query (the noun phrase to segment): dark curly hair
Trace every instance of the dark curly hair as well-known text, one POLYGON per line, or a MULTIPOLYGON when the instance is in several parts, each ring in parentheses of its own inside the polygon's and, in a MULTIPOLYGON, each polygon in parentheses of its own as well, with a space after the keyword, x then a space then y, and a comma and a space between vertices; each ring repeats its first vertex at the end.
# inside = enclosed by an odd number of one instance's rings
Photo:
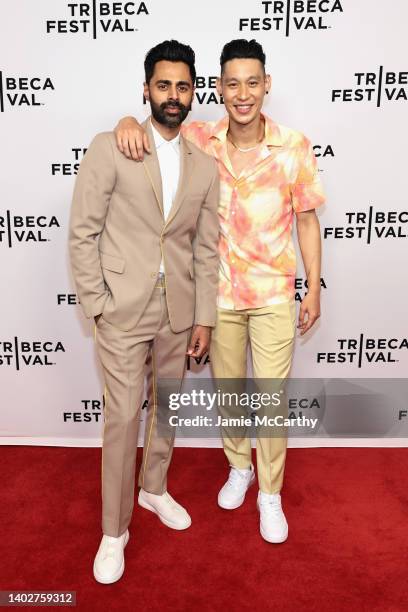
POLYGON ((160 61, 166 60, 172 62, 182 62, 188 65, 193 83, 194 84, 196 76, 195 63, 195 54, 192 48, 177 41, 177 40, 165 40, 149 50, 145 57, 144 65, 145 73, 145 81, 148 85, 154 73, 155 64, 160 61))

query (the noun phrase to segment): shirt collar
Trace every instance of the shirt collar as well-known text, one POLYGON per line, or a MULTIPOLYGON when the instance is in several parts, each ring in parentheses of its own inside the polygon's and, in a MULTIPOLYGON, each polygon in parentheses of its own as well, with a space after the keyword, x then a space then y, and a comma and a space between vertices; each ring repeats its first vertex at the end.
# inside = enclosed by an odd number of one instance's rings
POLYGON ((176 150, 179 146, 180 142, 180 133, 178 133, 176 137, 170 140, 166 140, 159 132, 154 126, 150 119, 153 136, 155 144, 156 150, 160 148, 161 146, 166 145, 172 145, 176 150))
MULTIPOLYGON (((261 115, 265 122, 265 142, 266 146, 282 146, 282 139, 278 124, 276 124, 273 120, 261 113, 261 115)), ((227 116, 216 123, 212 130, 211 136, 217 139, 221 142, 225 142, 227 138, 227 133, 229 126, 229 117, 227 116)))

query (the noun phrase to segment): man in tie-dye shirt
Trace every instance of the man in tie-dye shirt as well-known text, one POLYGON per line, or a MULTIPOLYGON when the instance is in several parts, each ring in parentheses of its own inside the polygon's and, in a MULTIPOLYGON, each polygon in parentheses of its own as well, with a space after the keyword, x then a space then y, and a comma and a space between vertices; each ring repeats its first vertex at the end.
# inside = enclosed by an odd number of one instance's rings
MULTIPOLYGON (((221 179, 219 214, 221 231, 219 243, 220 261, 217 322, 212 337, 210 354, 213 373, 218 383, 222 380, 245 379, 247 372, 247 343, 251 345, 253 374, 256 379, 276 381, 278 389, 288 376, 291 364, 295 332, 295 313, 294 288, 296 261, 292 235, 293 217, 295 213, 298 239, 308 283, 308 292, 301 304, 298 325, 301 336, 310 329, 320 315, 320 273, 321 251, 320 228, 315 211, 325 200, 311 143, 303 134, 274 122, 261 112, 264 96, 270 91, 271 79, 265 72, 265 55, 259 42, 240 39, 225 44, 220 58, 221 76, 217 81, 218 94, 222 95, 228 116, 217 122, 194 122, 182 128, 183 135, 217 160, 221 179)), ((286 436, 263 431, 258 431, 257 443, 258 501, 261 534, 268 542, 283 542, 288 536, 288 525, 281 506, 280 490, 282 486, 286 452, 286 436)), ((245 431, 223 427, 222 431, 224 449, 231 467, 229 477, 218 496, 218 503, 223 508, 231 510, 242 505, 247 490, 255 478, 251 457, 251 439, 245 431)), ((128 157, 138 160, 143 159, 143 149, 149 152, 150 146, 144 133, 134 118, 124 118, 116 129, 118 147, 128 157)), ((178 106, 178 93, 175 87, 172 96, 174 105, 178 106)), ((228 416, 225 407, 220 408, 221 416, 228 416)))

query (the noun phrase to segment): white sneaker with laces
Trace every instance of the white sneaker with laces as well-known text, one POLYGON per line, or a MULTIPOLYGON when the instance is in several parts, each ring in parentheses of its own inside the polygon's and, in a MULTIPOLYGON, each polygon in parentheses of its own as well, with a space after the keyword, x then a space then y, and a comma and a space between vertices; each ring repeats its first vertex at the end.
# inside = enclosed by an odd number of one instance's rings
POLYGON ((282 543, 288 538, 288 526, 281 504, 281 497, 279 493, 273 494, 267 494, 260 491, 258 492, 257 506, 260 513, 260 533, 265 540, 271 543, 282 543))
POLYGON ((140 506, 157 514, 162 523, 173 529, 180 530, 187 529, 191 524, 191 518, 186 510, 172 498, 168 492, 161 495, 158 495, 147 492, 141 488, 139 492, 138 501, 140 506))
POLYGON ((97 581, 103 584, 109 584, 115 582, 120 579, 123 574, 125 568, 124 553, 124 549, 129 539, 129 533, 127 529, 126 532, 118 537, 103 535, 99 548, 94 561, 93 570, 94 576, 97 581))
POLYGON ((231 510, 240 507, 244 501, 247 490, 253 484, 255 477, 254 469, 252 465, 247 469, 239 469, 232 466, 231 467, 230 473, 227 481, 221 489, 218 496, 218 504, 221 508, 231 510))

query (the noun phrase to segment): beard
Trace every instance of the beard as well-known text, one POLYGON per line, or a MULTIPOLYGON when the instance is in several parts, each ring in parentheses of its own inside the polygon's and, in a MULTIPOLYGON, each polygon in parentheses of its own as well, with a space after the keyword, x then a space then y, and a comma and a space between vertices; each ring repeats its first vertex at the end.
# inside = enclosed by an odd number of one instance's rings
POLYGON ((157 122, 170 128, 176 128, 185 120, 191 108, 191 101, 188 107, 175 100, 169 100, 161 104, 155 102, 150 98, 151 114, 157 122), (166 108, 175 108, 179 109, 179 113, 175 115, 170 115, 166 113, 166 108))

